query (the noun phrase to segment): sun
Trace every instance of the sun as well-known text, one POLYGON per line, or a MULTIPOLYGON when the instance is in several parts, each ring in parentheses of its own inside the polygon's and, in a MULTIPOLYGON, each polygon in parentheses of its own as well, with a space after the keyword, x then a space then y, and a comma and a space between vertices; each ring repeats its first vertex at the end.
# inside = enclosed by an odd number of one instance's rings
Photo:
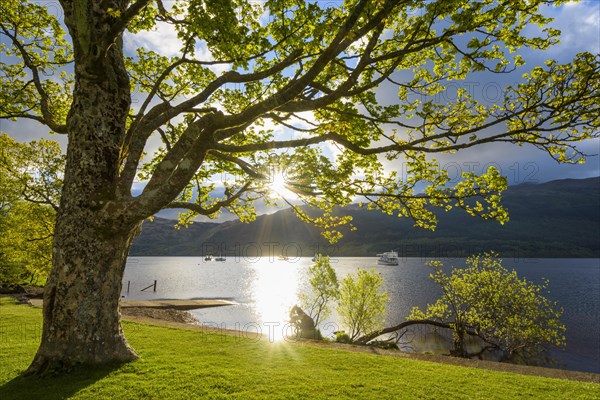
POLYGON ((268 185, 270 192, 279 196, 285 199, 290 200, 298 199, 298 195, 291 190, 290 191, 289 185, 284 176, 282 172, 278 172, 273 175, 271 180, 268 185))

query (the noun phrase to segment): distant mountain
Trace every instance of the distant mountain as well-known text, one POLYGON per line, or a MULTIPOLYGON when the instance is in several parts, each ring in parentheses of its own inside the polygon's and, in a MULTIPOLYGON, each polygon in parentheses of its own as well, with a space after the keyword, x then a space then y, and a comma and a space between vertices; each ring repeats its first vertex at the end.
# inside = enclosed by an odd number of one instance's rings
POLYGON ((413 227, 412 221, 367 210, 354 205, 338 210, 341 214, 351 215, 356 231, 346 231, 343 239, 335 245, 329 245, 320 235, 317 229, 298 220, 289 209, 261 216, 249 224, 232 221, 221 223, 195 223, 188 228, 175 229, 173 220, 155 218, 154 222, 145 222, 141 234, 134 242, 130 255, 163 256, 198 256, 210 253, 250 258, 260 255, 277 257, 283 253, 293 258, 298 255, 311 256, 316 252, 336 256, 370 256, 383 251, 396 250, 404 257, 462 257, 483 251, 496 250, 505 258, 538 257, 600 257, 600 177, 585 179, 567 179, 538 184, 523 184, 511 187, 503 194, 503 204, 509 211, 510 221, 504 225, 469 216, 462 210, 438 213, 439 223, 435 232, 413 227))

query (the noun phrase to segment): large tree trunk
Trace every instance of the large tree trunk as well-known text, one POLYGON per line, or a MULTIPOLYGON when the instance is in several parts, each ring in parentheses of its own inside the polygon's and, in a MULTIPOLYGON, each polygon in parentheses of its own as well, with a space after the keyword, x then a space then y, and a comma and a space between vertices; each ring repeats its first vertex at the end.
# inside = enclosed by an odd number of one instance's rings
MULTIPOLYGON (((108 28, 104 21, 107 17, 97 2, 78 0, 74 2, 62 0, 66 22, 72 37, 75 53, 75 86, 73 102, 67 121, 69 140, 62 197, 56 223, 53 247, 53 268, 45 289, 44 302, 44 321, 42 342, 27 374, 41 374, 78 363, 91 364, 129 361, 138 357, 125 340, 120 324, 119 303, 124 268, 131 241, 141 222, 139 215, 136 220, 127 217, 127 204, 130 198, 117 198, 119 159, 125 135, 126 121, 131 101, 128 76, 123 61, 122 44, 119 38, 104 49, 100 39, 108 28)), ((123 2, 116 3, 112 7, 123 6, 123 2)))
POLYGON ((130 361, 138 357, 128 344, 123 334, 120 323, 119 302, 126 259, 132 235, 101 232, 92 224, 88 225, 83 215, 75 215, 71 213, 60 220, 54 242, 54 268, 45 288, 44 303, 44 326, 41 344, 34 361, 27 372, 34 374, 43 374, 69 367, 75 364, 97 364, 130 361))

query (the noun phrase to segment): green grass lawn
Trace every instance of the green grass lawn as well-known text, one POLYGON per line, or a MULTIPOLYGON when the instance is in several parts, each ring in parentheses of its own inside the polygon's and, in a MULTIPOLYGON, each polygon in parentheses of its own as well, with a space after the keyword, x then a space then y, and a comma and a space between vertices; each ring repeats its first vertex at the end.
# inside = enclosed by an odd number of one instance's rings
POLYGON ((445 399, 535 398, 546 399, 600 399, 600 385, 499 372, 420 361, 285 343, 271 343, 232 336, 125 322, 124 328, 129 341, 141 356, 140 360, 125 365, 91 369, 80 368, 66 375, 39 379, 25 379, 18 376, 28 365, 36 351, 41 331, 41 309, 16 304, 11 298, 0 298, 0 399, 61 399, 65 398, 106 399, 185 399, 203 398, 212 399, 228 398, 251 399, 275 398, 286 399, 337 399, 341 398, 364 399, 445 399))

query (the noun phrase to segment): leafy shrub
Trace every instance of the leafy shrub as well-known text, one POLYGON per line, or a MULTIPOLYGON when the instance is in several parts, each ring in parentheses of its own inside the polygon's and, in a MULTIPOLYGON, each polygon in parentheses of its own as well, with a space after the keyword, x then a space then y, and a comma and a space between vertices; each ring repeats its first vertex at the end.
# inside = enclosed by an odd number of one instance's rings
POLYGON ((547 345, 565 346, 565 326, 559 321, 562 311, 555 302, 548 300, 543 294, 547 288, 548 282, 537 285, 524 279, 520 279, 515 271, 510 271, 502 266, 502 261, 496 253, 486 253, 467 258, 467 268, 455 268, 449 275, 443 272, 439 261, 431 265, 437 270, 429 276, 442 288, 443 295, 436 303, 428 305, 426 312, 414 307, 408 319, 428 319, 449 323, 453 330, 454 342, 453 354, 459 356, 470 356, 465 349, 465 338, 467 334, 477 336, 483 340, 484 346, 482 350, 497 350, 504 354, 504 358, 510 358, 518 353, 530 355, 541 350, 547 345))
POLYGON ((381 292, 384 281, 376 271, 372 269, 370 270, 358 270, 356 275, 349 275, 342 280, 340 287, 340 296, 337 309, 343 323, 349 330, 349 335, 352 341, 365 334, 378 330, 383 324, 388 296, 387 292, 381 292))

